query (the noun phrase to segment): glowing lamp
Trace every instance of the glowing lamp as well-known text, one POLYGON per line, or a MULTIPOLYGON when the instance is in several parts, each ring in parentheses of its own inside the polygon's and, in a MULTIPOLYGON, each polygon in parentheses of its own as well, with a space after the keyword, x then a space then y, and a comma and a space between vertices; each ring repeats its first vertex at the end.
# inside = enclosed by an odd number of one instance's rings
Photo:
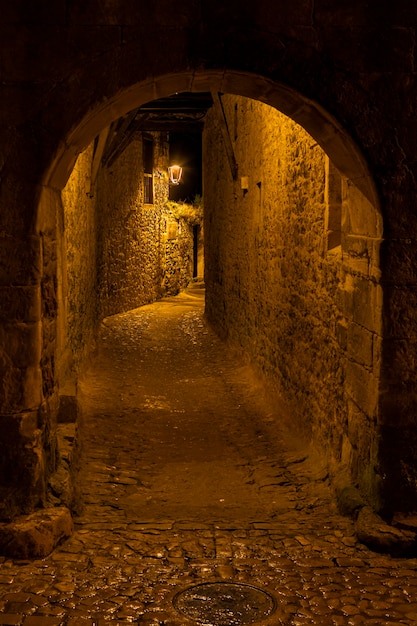
POLYGON ((174 185, 178 185, 180 183, 182 176, 182 167, 181 167, 177 165, 173 165, 168 168, 168 170, 169 182, 174 185))

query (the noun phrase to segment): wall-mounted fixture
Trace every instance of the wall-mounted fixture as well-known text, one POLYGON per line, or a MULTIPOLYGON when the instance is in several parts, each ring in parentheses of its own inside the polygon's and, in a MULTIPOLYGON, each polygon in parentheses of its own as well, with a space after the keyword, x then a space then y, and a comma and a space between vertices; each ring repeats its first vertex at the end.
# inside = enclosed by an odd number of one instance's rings
POLYGON ((173 165, 169 167, 168 168, 168 175, 170 184, 177 185, 180 183, 182 176, 182 169, 183 168, 178 165, 173 165))

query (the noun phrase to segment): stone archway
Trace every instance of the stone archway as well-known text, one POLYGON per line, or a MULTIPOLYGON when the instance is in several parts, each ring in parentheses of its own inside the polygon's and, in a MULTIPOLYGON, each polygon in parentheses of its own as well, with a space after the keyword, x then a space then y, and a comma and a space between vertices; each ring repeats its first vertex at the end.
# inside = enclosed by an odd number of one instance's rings
MULTIPOLYGON (((358 430, 354 438, 353 448, 357 443, 365 419, 377 422, 379 377, 378 344, 381 340, 381 291, 378 280, 378 242, 382 235, 382 225, 377 192, 365 160, 350 136, 322 107, 288 87, 257 75, 233 71, 215 72, 204 71, 163 76, 148 82, 136 84, 104 103, 97 105, 71 132, 61 144, 55 157, 44 177, 38 224, 40 230, 45 231, 54 221, 55 212, 60 212, 60 191, 66 183, 78 154, 111 122, 143 103, 180 92, 201 92, 208 91, 239 95, 262 102, 278 110, 304 128, 323 149, 336 167, 352 187, 352 201, 355 206, 350 215, 351 250, 361 245, 366 249, 371 239, 373 248, 369 275, 354 254, 346 256, 345 264, 348 269, 345 274, 343 314, 345 321, 338 331, 344 335, 346 357, 358 363, 359 371, 349 370, 348 383, 352 400, 349 428, 358 430), (367 367, 371 369, 372 385, 371 397, 363 399, 360 378, 363 372, 358 354, 360 344, 365 338, 366 343, 373 342, 375 353, 367 367), (372 302, 371 316, 358 319, 363 300, 370 298, 372 302), (372 233, 367 229, 372 221, 372 233)), ((354 464, 354 475, 369 497, 378 500, 377 478, 371 467, 377 463, 378 449, 373 446, 367 459, 361 458, 361 454, 351 454, 352 442, 347 435, 337 443, 341 448, 334 456, 349 474, 354 464)), ((366 428, 366 442, 377 436, 376 426, 374 430, 366 428)), ((60 345, 58 332, 57 350, 59 353, 60 345)))
POLYGON ((305 129, 319 144, 342 173, 351 180, 377 210, 379 210, 379 200, 375 185, 366 162, 360 151, 350 136, 337 121, 318 104, 287 86, 258 75, 234 71, 203 71, 199 73, 194 71, 155 78, 148 82, 139 83, 99 105, 85 116, 61 144, 53 161, 44 176, 43 185, 57 189, 63 188, 79 153, 98 135, 101 130, 119 117, 136 107, 147 102, 181 92, 204 92, 210 91, 240 95, 261 101, 277 109, 292 119, 305 129))
MULTIPOLYGON (((53 470, 55 444, 54 426, 59 407, 59 387, 62 383, 53 364, 60 361, 59 313, 56 309, 59 294, 62 266, 59 255, 59 224, 62 211, 60 193, 70 174, 79 153, 111 122, 140 104, 181 91, 199 92, 208 91, 236 94, 257 100, 276 108, 302 126, 326 152, 340 171, 352 182, 378 217, 378 196, 365 160, 349 135, 320 105, 289 87, 260 75, 236 71, 190 71, 168 74, 131 85, 93 106, 61 141, 40 182, 40 196, 35 223, 34 238, 40 261, 37 296, 42 298, 42 321, 36 321, 36 328, 43 331, 43 337, 38 336, 35 352, 43 367, 34 367, 34 375, 25 381, 38 400, 30 399, 30 410, 25 418, 25 437, 32 451, 32 464, 22 461, 22 491, 34 494, 23 503, 20 495, 10 510, 27 512, 45 500, 45 477, 53 470), (40 410, 42 415, 41 428, 35 418, 40 410), (40 390, 42 369, 43 394, 40 390)), ((23 422, 19 421, 20 433, 15 436, 22 441, 23 422)))

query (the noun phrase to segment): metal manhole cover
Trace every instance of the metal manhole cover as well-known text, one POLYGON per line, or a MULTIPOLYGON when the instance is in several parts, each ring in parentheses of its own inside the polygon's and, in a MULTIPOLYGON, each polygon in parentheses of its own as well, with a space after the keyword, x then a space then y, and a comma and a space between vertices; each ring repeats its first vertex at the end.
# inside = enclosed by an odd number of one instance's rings
POLYGON ((259 588, 247 584, 223 582, 205 583, 196 585, 178 593, 173 600, 174 607, 186 616, 206 626, 236 626, 255 623, 269 616, 277 607, 272 596, 259 588))

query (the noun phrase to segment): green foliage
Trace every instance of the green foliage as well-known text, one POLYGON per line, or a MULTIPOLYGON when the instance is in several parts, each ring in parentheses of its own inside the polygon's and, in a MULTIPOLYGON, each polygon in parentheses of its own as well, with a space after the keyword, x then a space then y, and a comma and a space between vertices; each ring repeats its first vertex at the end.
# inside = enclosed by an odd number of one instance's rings
POLYGON ((185 221, 190 226, 198 225, 202 224, 203 218, 203 205, 201 196, 196 196, 193 204, 169 201, 166 204, 167 209, 170 211, 175 219, 185 221))
POLYGON ((197 194, 194 197, 194 202, 191 204, 196 208, 203 208, 203 200, 201 195, 197 194))

